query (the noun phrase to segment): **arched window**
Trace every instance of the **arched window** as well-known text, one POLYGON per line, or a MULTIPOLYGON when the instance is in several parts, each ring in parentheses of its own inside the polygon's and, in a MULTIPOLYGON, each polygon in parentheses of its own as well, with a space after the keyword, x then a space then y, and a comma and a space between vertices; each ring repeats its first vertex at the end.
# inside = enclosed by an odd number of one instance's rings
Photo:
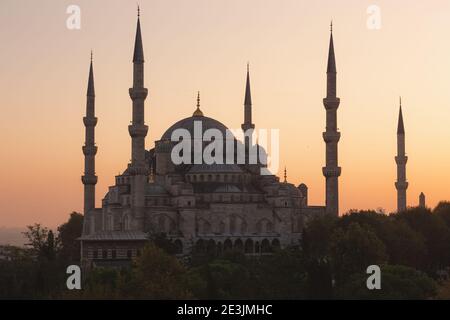
POLYGON ((107 259, 108 255, 108 253, 106 249, 105 249, 103 250, 102 251, 102 259, 107 259))
POLYGON ((182 242, 178 239, 174 241, 175 249, 175 254, 182 254, 183 252, 183 247, 182 242))
POLYGON ((270 244, 268 240, 266 239, 264 239, 261 244, 261 253, 267 253, 271 252, 270 244))
POLYGON ((230 233, 233 234, 235 233, 236 218, 233 216, 231 216, 230 219, 230 233))
POLYGON ((198 254, 203 254, 205 251, 205 245, 203 240, 201 239, 196 242, 195 251, 198 254))
POLYGON ((216 252, 216 245, 214 240, 210 239, 207 244, 207 254, 210 255, 214 255, 216 252))
POLYGON ((108 215, 108 230, 113 230, 114 226, 113 215, 108 215))
POLYGON ((241 239, 237 239, 234 244, 234 247, 235 251, 239 252, 243 252, 245 250, 243 250, 244 248, 243 243, 241 239))
POLYGON ((259 242, 255 242, 255 253, 259 254, 260 252, 260 246, 259 242))
POLYGON ((247 239, 245 243, 244 253, 249 254, 253 253, 253 241, 251 239, 247 239))
POLYGON ((278 239, 274 239, 273 241, 272 239, 272 247, 275 249, 279 249, 280 247, 280 241, 278 239))
POLYGON ((111 255, 112 259, 116 259, 117 253, 116 255, 116 251, 114 248, 111 252, 111 255))
POLYGON ((224 245, 224 251, 231 251, 232 249, 232 243, 230 239, 226 239, 228 240, 225 240, 224 245))
POLYGON ((128 215, 125 215, 123 219, 123 230, 127 230, 131 229, 129 227, 129 220, 128 215))

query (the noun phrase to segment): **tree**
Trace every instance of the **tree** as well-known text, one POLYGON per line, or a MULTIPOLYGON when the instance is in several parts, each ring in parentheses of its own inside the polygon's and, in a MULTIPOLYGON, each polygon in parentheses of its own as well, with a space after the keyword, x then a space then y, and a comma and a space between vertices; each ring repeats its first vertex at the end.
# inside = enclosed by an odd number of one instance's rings
POLYGON ((437 286, 435 282, 424 273, 405 266, 387 265, 381 265, 381 289, 368 290, 366 283, 368 275, 363 272, 353 274, 347 281, 336 288, 336 298, 345 299, 426 299, 434 297, 437 291, 437 286))
POLYGON ((406 222, 384 214, 370 210, 366 211, 351 211, 340 219, 338 225, 342 227, 348 227, 352 222, 356 222, 363 226, 373 231, 385 246, 388 259, 390 264, 398 264, 410 266, 416 268, 423 268, 425 262, 427 251, 425 244, 425 240, 421 234, 410 227, 406 222))
POLYGON ((27 226, 27 231, 23 233, 27 240, 26 246, 30 247, 35 253, 38 257, 44 253, 47 242, 48 235, 49 229, 40 225, 42 224, 37 223, 33 225, 27 226))
POLYGON ((250 283, 246 285, 256 287, 255 296, 251 298, 262 299, 303 299, 307 297, 307 281, 306 264, 303 256, 299 250, 294 248, 287 248, 282 250, 278 250, 272 255, 262 257, 258 260, 252 260, 251 268, 249 270, 251 276, 250 283))
POLYGON ((58 227, 58 240, 60 244, 61 248, 59 253, 61 258, 69 263, 74 262, 80 262, 80 241, 76 240, 81 236, 83 224, 83 215, 76 212, 72 212, 67 222, 63 224, 58 227))
POLYGON ((385 262, 387 258, 384 245, 372 230, 365 228, 358 223, 354 222, 349 225, 347 229, 339 228, 335 230, 332 236, 331 255, 331 260, 335 278, 338 283, 342 283, 348 279, 350 275, 365 271, 368 266, 375 264, 379 265, 385 262))
POLYGON ((450 229, 442 218, 436 214, 432 214, 429 209, 416 207, 409 209, 406 211, 393 215, 395 219, 406 222, 411 228, 422 235, 425 241, 427 251, 426 264, 425 269, 430 272, 434 272, 449 265, 450 261, 450 229))
POLYGON ((188 287, 187 271, 174 256, 169 255, 151 243, 144 247, 142 254, 135 261, 131 273, 125 275, 120 281, 119 288, 121 296, 129 298, 162 299, 183 299, 190 298, 192 295, 188 287))
POLYGON ((450 228, 450 202, 446 201, 441 201, 436 207, 433 211, 433 215, 434 214, 438 216, 443 220, 444 220, 449 228, 450 228))
POLYGON ((315 299, 328 299, 332 298, 332 273, 330 261, 330 249, 332 241, 331 236, 338 222, 338 218, 331 215, 326 215, 313 218, 306 225, 303 231, 303 235, 301 243, 301 247, 304 257, 304 261, 307 274, 307 297, 315 299))

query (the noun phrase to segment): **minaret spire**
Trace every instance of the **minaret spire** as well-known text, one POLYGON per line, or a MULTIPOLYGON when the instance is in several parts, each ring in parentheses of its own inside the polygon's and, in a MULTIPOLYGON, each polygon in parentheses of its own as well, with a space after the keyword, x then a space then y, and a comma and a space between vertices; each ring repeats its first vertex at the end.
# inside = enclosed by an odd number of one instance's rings
POLYGON ((94 78, 93 71, 92 50, 91 52, 91 56, 88 81, 87 92, 86 115, 83 119, 85 127, 85 144, 82 148, 85 159, 84 174, 82 177, 82 182, 84 185, 84 213, 85 215, 91 210, 95 208, 95 186, 97 182, 97 177, 95 174, 95 156, 97 152, 97 147, 95 144, 95 127, 97 123, 97 119, 95 116, 95 99, 94 78))
POLYGON ((323 134, 323 138, 326 144, 326 164, 322 170, 326 180, 326 213, 338 216, 339 214, 339 205, 338 178, 341 173, 341 167, 338 166, 338 143, 340 139, 340 133, 337 128, 337 110, 341 101, 336 95, 336 81, 337 77, 335 57, 333 38, 333 28, 331 22, 330 29, 330 37, 327 68, 327 94, 323 101, 326 111, 326 130, 323 134))
POLYGON ((405 151, 405 133, 403 120, 401 98, 400 96, 400 101, 398 121, 397 132, 397 155, 395 159, 397 166, 397 180, 395 184, 397 191, 397 212, 405 211, 407 206, 406 191, 408 187, 408 183, 406 179, 406 165, 408 158, 405 151))
POLYGON ((328 57, 327 72, 332 72, 336 73, 336 65, 334 49, 333 32, 333 24, 331 21, 330 28, 330 35, 329 50, 328 57))
POLYGON ((140 24, 140 10, 138 5, 138 7, 137 26, 135 38, 135 42, 133 60, 134 63, 144 63, 144 55, 143 51, 142 38, 140 24))
POLYGON ((397 134, 403 134, 405 133, 404 128, 403 118, 402 111, 402 107, 401 96, 400 98, 400 105, 398 121, 397 132, 397 134))
POLYGON ((129 171, 132 176, 131 186, 132 210, 137 225, 143 224, 145 200, 144 196, 145 184, 147 182, 148 170, 145 160, 145 138, 148 131, 148 127, 145 123, 144 114, 144 103, 148 93, 148 89, 144 87, 144 57, 140 24, 140 10, 138 6, 138 12, 133 61, 133 87, 128 90, 132 101, 132 121, 128 128, 132 142, 131 163, 129 166, 129 171))
POLYGON ((247 63, 246 87, 245 89, 244 108, 244 122, 241 127, 245 132, 249 129, 253 129, 256 127, 255 126, 252 122, 252 104, 251 93, 250 82, 249 67, 249 63, 247 63))

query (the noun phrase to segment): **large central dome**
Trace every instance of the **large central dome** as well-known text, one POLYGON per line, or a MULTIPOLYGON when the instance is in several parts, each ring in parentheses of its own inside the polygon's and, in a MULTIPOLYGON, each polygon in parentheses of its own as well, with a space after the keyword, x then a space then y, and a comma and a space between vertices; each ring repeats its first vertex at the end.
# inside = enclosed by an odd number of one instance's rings
POLYGON ((201 122, 202 128, 202 135, 206 130, 211 129, 218 129, 223 135, 224 140, 226 136, 227 127, 220 122, 212 118, 206 117, 202 115, 196 115, 183 119, 177 122, 167 129, 160 140, 171 140, 172 132, 177 129, 185 129, 190 132, 192 139, 194 136, 194 122, 201 122))

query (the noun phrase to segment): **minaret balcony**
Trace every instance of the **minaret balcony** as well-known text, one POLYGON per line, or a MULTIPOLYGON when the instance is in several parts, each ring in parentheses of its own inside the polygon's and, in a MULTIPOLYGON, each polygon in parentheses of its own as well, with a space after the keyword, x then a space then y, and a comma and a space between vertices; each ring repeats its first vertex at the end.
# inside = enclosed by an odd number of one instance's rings
POLYGON ((88 127, 96 126, 97 122, 97 117, 83 117, 83 121, 85 126, 88 127))
POLYGON ((395 186, 397 190, 406 190, 408 187, 409 183, 405 181, 404 182, 402 181, 397 181, 396 183, 395 181, 395 186))
POLYGON ((323 138, 326 143, 334 142, 337 143, 340 139, 341 134, 340 132, 332 131, 325 131, 327 132, 323 132, 323 138))
POLYGON ((98 179, 96 175, 85 175, 81 177, 82 183, 85 185, 95 185, 97 183, 98 179))
POLYGON ((98 148, 97 146, 93 145, 86 145, 82 147, 83 153, 85 156, 92 155, 96 155, 98 148))
POLYGON ((405 165, 407 163, 408 157, 406 156, 396 156, 395 159, 397 165, 405 165))
POLYGON ((324 167, 322 168, 323 174, 326 178, 331 177, 339 177, 341 174, 341 167, 324 167))
POLYGON ((339 106, 340 102, 340 98, 332 97, 328 97, 323 99, 323 103, 325 107, 325 109, 337 109, 339 106))
POLYGON ((128 126, 128 130, 131 137, 145 137, 147 134, 148 130, 148 126, 146 125, 133 124, 128 126))
POLYGON ((146 99, 146 98, 148 94, 148 89, 146 88, 130 88, 129 91, 130 98, 133 100, 138 99, 146 99))

